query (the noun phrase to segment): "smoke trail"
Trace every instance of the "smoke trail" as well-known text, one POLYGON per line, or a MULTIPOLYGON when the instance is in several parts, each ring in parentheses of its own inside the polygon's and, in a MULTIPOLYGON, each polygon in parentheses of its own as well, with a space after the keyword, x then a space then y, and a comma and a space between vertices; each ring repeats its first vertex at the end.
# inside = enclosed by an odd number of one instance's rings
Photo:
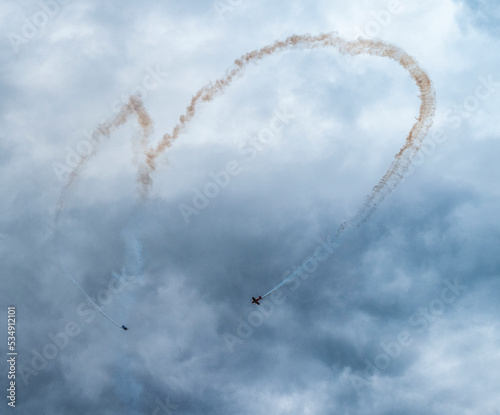
POLYGON ((302 272, 300 268, 299 268, 287 277, 281 282, 276 286, 274 287, 264 295, 263 294, 262 299, 266 298, 268 296, 277 291, 294 280, 299 277, 301 272, 302 272))
MULTIPOLYGON (((136 157, 140 152, 145 153, 147 146, 147 141, 152 132, 153 123, 143 104, 139 95, 133 95, 116 116, 110 120, 99 125, 93 132, 91 136, 91 152, 81 157, 76 167, 70 173, 65 185, 61 191, 56 211, 54 227, 54 238, 56 234, 59 222, 59 218, 63 210, 66 199, 79 174, 90 158, 96 155, 98 146, 102 141, 104 137, 109 138, 111 134, 119 127, 127 122, 131 115, 136 114, 142 133, 139 140, 140 150, 134 146, 136 157)), ((59 267, 66 278, 72 281, 75 285, 84 295, 98 312, 119 328, 124 328, 107 315, 92 299, 76 280, 65 270, 60 262, 59 267)), ((148 183, 144 180, 141 188, 148 188, 148 183)), ((142 166, 139 162, 138 169, 138 177, 139 177, 142 166)))
MULTIPOLYGON (((140 141, 142 152, 146 151, 148 138, 152 132, 153 123, 149 115, 145 109, 142 101, 139 95, 133 95, 120 111, 115 117, 101 124, 92 132, 91 139, 91 146, 92 150, 87 154, 81 157, 76 167, 71 171, 67 180, 61 191, 57 207, 56 218, 56 226, 60 214, 64 207, 64 204, 70 190, 77 179, 80 173, 91 157, 95 156, 99 145, 105 137, 110 138, 111 133, 127 122, 131 115, 136 114, 142 130, 142 134, 140 141)), ((145 181, 144 186, 148 187, 145 181)))
MULTIPOLYGON (((81 170, 91 156, 95 155, 97 146, 104 137, 108 137, 118 127, 124 124, 132 114, 136 113, 143 131, 140 146, 145 156, 145 163, 139 163, 137 175, 142 200, 147 199, 152 183, 151 175, 156 169, 156 159, 176 140, 196 114, 199 103, 208 102, 228 88, 236 77, 242 75, 247 65, 258 61, 279 51, 296 48, 311 49, 331 47, 343 54, 354 55, 368 55, 388 58, 398 63, 407 71, 418 87, 420 92, 419 97, 421 101, 418 118, 406 138, 404 143, 387 171, 366 197, 362 206, 352 218, 341 224, 336 233, 336 239, 340 237, 347 227, 355 227, 367 220, 385 198, 398 184, 419 150, 422 142, 432 124, 435 107, 435 94, 430 79, 414 58, 396 46, 377 40, 358 39, 353 41, 344 40, 334 33, 312 36, 308 34, 302 35, 293 35, 283 40, 279 40, 268 46, 247 53, 237 60, 224 76, 204 86, 194 94, 186 110, 170 133, 166 133, 156 146, 147 147, 147 140, 152 131, 152 122, 138 96, 131 97, 129 101, 115 118, 99 126, 91 136, 95 144, 93 152, 82 158, 76 168, 72 171, 68 180, 61 193, 58 213, 62 210, 66 196, 81 170)), ((267 296, 295 278, 298 273, 294 273, 264 296, 267 296)))
MULTIPOLYGON (((146 154, 146 166, 140 173, 141 182, 149 187, 151 183, 150 174, 156 170, 156 160, 180 135, 196 113, 198 103, 211 101, 216 95, 221 93, 228 87, 237 76, 242 74, 249 63, 256 62, 279 51, 298 47, 310 49, 322 47, 333 47, 342 54, 357 55, 366 54, 374 56, 386 57, 396 61, 409 72, 419 88, 421 101, 419 118, 406 138, 404 145, 396 155, 396 160, 367 198, 363 207, 356 216, 344 225, 359 223, 367 219, 366 214, 374 209, 383 199, 381 190, 391 182, 394 187, 394 177, 403 174, 418 151, 418 147, 430 128, 435 108, 435 95, 430 80, 425 72, 418 64, 415 59, 396 46, 381 41, 361 39, 353 41, 346 41, 333 33, 314 36, 308 35, 293 35, 282 41, 276 41, 271 45, 249 52, 235 61, 233 67, 227 71, 226 75, 213 82, 204 86, 193 96, 185 114, 180 116, 179 121, 174 127, 171 133, 165 133, 157 146, 149 149, 146 154), (406 161, 401 160, 405 157, 406 161)), ((142 193, 147 195, 147 187, 144 187, 142 193)))
POLYGON ((142 274, 143 270, 142 249, 142 243, 137 239, 133 237, 126 237, 126 250, 127 268, 132 272, 134 276, 138 276, 142 274))
POLYGON ((135 223, 133 229, 125 229, 121 232, 121 236, 125 244, 125 260, 124 267, 127 271, 128 274, 133 276, 138 284, 143 275, 144 265, 142 254, 143 247, 139 238, 136 229, 140 227, 136 225, 142 221, 140 219, 134 218, 135 223))
POLYGON ((247 53, 235 61, 233 67, 228 70, 224 76, 204 86, 194 94, 184 114, 180 116, 171 133, 166 133, 156 146, 147 147, 147 140, 152 131, 152 121, 147 113, 139 96, 132 96, 115 118, 97 127, 92 136, 95 146, 90 154, 82 158, 77 166, 71 173, 68 180, 61 193, 59 205, 61 210, 66 196, 79 173, 90 157, 96 154, 96 149, 103 137, 108 137, 117 128, 125 123, 132 114, 136 113, 143 132, 140 144, 145 156, 145 163, 139 165, 137 176, 142 188, 140 194, 145 199, 152 184, 151 174, 156 170, 156 159, 176 140, 196 114, 199 102, 208 102, 228 88, 236 77, 243 74, 246 66, 283 50, 295 48, 314 49, 322 47, 332 47, 342 54, 355 55, 364 54, 389 58, 397 62, 410 73, 419 88, 421 101, 419 117, 406 138, 405 143, 395 156, 396 160, 366 199, 364 206, 354 218, 343 225, 352 224, 366 220, 365 214, 384 199, 382 189, 388 185, 395 186, 401 179, 403 174, 417 153, 420 144, 430 128, 435 108, 435 94, 430 80, 425 72, 418 64, 415 59, 398 47, 379 40, 358 39, 354 41, 347 41, 332 33, 315 35, 293 35, 282 41, 276 41, 272 44, 247 53), (400 180, 394 180, 399 175, 400 180))
POLYGON ((68 271, 66 271, 64 267, 59 262, 59 268, 61 269, 62 273, 68 280, 72 281, 79 291, 81 291, 88 301, 92 304, 94 308, 113 324, 120 328, 122 328, 123 327, 116 322, 103 311, 92 299, 76 280, 72 277, 68 271))

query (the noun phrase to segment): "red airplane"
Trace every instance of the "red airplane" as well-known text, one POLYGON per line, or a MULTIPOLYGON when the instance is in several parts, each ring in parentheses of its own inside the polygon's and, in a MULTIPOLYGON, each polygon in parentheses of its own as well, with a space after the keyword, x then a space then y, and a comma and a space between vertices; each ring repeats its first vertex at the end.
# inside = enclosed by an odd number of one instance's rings
POLYGON ((255 304, 260 305, 259 300, 263 299, 262 298, 260 295, 256 300, 255 297, 252 297, 252 304, 255 304))

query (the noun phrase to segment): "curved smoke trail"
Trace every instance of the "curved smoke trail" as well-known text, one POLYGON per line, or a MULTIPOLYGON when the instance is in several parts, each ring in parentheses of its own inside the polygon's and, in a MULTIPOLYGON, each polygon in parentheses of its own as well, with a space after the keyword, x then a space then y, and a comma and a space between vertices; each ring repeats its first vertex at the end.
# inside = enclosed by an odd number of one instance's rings
MULTIPOLYGON (((110 135, 119 127, 125 124, 132 115, 136 114, 137 118, 142 130, 142 135, 140 139, 140 147, 144 153, 147 147, 147 141, 152 132, 153 123, 149 115, 145 109, 140 96, 132 95, 129 100, 121 109, 117 115, 111 119, 101 124, 92 132, 91 139, 91 151, 87 154, 81 157, 76 166, 70 173, 66 182, 61 191, 57 207, 56 218, 56 227, 60 214, 64 207, 65 202, 69 192, 75 183, 81 171, 90 159, 97 154, 97 150, 104 137, 110 139, 110 135)), ((135 153, 139 151, 136 145, 134 146, 135 153)), ((139 171, 143 168, 139 165, 139 171)))
MULTIPOLYGON (((135 113, 138 117, 143 133, 140 147, 145 155, 145 163, 139 164, 137 176, 140 187, 140 195, 143 200, 147 198, 152 182, 151 175, 156 169, 156 159, 176 140, 196 114, 200 103, 209 102, 217 95, 223 93, 237 76, 242 75, 248 65, 280 51, 297 48, 310 49, 331 47, 343 54, 352 55, 369 55, 383 57, 393 60, 406 69, 420 91, 419 97, 421 101, 419 115, 402 146, 388 170, 366 197, 363 204, 354 217, 340 225, 335 236, 339 238, 347 227, 351 226, 355 227, 366 221, 384 199, 399 183, 418 151, 423 140, 432 124, 435 107, 435 94, 430 79, 414 58, 396 46, 379 40, 358 39, 353 41, 346 41, 334 33, 315 35, 293 35, 283 40, 279 40, 268 46, 247 53, 237 60, 224 76, 204 86, 195 93, 185 111, 171 132, 164 134, 158 144, 148 148, 147 142, 152 130, 152 122, 143 105, 140 97, 134 95, 115 118, 97 127, 92 136, 97 148, 103 137, 108 137, 117 128, 122 125, 135 113)), ((65 199, 79 173, 91 156, 96 155, 96 147, 90 154, 82 158, 76 168, 72 171, 68 180, 61 193, 58 213, 63 209, 65 199)), ((298 273, 294 273, 264 296, 267 296, 295 278, 298 273)))
POLYGON ((419 117, 407 137, 403 146, 395 156, 396 160, 372 191, 365 202, 365 208, 361 209, 354 219, 363 216, 362 210, 370 210, 386 196, 380 198, 382 189, 398 174, 402 174, 407 169, 417 152, 420 144, 430 128, 435 108, 435 94, 430 79, 414 58, 396 46, 379 40, 358 39, 353 41, 345 40, 335 34, 330 33, 314 36, 308 35, 293 35, 282 41, 276 41, 271 45, 249 52, 235 61, 233 67, 227 71, 225 76, 202 87, 192 98, 190 104, 173 129, 171 133, 164 134, 160 142, 146 152, 146 165, 144 170, 138 175, 143 185, 143 193, 147 194, 148 188, 152 182, 149 175, 156 170, 156 160, 178 137, 195 115, 200 102, 208 102, 229 87, 236 76, 241 75, 248 64, 256 62, 277 52, 288 49, 295 48, 313 49, 323 47, 333 47, 342 54, 355 55, 360 55, 364 54, 389 58, 399 63, 403 68, 407 70, 419 88, 421 101, 419 117), (407 162, 405 166, 404 158, 407 162))
MULTIPOLYGON (((153 123, 149 115, 145 109, 142 101, 139 96, 133 96, 129 97, 129 100, 115 117, 99 125, 93 132, 91 138, 91 151, 87 154, 81 157, 76 166, 70 173, 68 178, 61 191, 56 211, 54 226, 54 243, 57 245, 56 237, 60 216, 64 208, 65 203, 71 189, 78 178, 79 174, 91 157, 95 156, 100 143, 106 138, 110 138, 111 133, 127 122, 132 115, 136 114, 142 133, 138 143, 133 143, 134 153, 138 154, 140 149, 145 153, 147 146, 147 141, 152 132, 153 123)), ((120 328, 124 328, 125 326, 120 325, 105 313, 92 299, 89 295, 64 267, 59 260, 59 267, 64 277, 71 281, 84 295, 97 311, 112 323, 120 328)), ((141 172, 142 166, 138 161, 138 168, 141 172)), ((145 195, 140 194, 144 200, 145 195)))

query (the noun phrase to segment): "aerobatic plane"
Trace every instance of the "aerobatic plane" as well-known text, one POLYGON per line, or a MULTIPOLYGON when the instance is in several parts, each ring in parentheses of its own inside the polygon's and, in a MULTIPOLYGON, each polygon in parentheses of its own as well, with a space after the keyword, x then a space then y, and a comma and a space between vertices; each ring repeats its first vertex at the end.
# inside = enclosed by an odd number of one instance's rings
POLYGON ((260 305, 259 300, 263 299, 262 298, 260 295, 256 300, 255 297, 252 297, 252 304, 255 304, 260 305))

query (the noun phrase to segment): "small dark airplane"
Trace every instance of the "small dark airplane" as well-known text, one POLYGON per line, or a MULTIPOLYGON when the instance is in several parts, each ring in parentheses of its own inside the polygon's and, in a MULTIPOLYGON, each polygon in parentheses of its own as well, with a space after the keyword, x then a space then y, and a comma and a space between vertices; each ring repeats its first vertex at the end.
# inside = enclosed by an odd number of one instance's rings
POLYGON ((128 330, 129 329, 125 326, 123 325, 120 327, 124 329, 124 330, 128 330))
POLYGON ((255 297, 252 297, 252 304, 255 304, 260 305, 259 300, 263 299, 262 298, 260 295, 256 300, 255 297))

